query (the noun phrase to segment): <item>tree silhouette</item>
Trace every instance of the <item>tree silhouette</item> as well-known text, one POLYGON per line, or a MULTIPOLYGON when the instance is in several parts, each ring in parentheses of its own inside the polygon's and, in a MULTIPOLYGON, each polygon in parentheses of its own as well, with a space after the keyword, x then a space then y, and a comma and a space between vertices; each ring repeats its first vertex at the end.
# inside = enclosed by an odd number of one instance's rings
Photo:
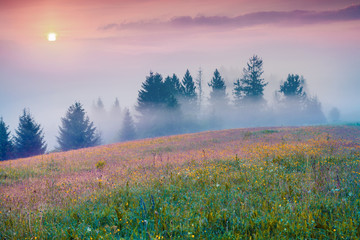
POLYGON ((116 98, 112 107, 110 114, 111 118, 118 119, 120 118, 121 120, 122 112, 122 111, 118 98, 116 98))
POLYGON ((314 97, 307 97, 305 101, 304 114, 306 123, 309 124, 321 124, 326 122, 326 118, 322 110, 322 107, 320 102, 316 96, 314 97))
POLYGON ((182 83, 182 97, 186 100, 190 102, 196 102, 196 99, 197 95, 195 91, 196 87, 192 77, 190 74, 189 70, 187 70, 183 78, 182 83))
POLYGON ((7 126, 3 120, 2 116, 0 119, 0 161, 6 160, 11 158, 12 156, 12 142, 10 138, 10 132, 8 129, 9 127, 7 126))
POLYGON ((162 136, 179 132, 179 114, 180 108, 177 100, 173 92, 175 88, 169 88, 169 78, 167 84, 164 83, 160 74, 150 72, 150 76, 147 76, 145 82, 143 82, 142 87, 138 94, 136 110, 140 113, 139 120, 137 124, 137 128, 140 134, 144 137, 162 136))
POLYGON ((263 96, 263 92, 265 87, 268 83, 264 81, 264 79, 260 77, 263 73, 263 63, 262 59, 255 55, 250 58, 246 68, 243 69, 243 77, 239 79, 234 83, 234 87, 233 94, 235 99, 235 103, 239 103, 245 101, 259 102, 264 101, 263 96))
POLYGON ((136 108, 139 112, 144 113, 150 110, 162 108, 169 108, 167 109, 175 108, 179 105, 174 95, 169 90, 164 83, 161 75, 157 73, 150 72, 150 75, 146 77, 146 81, 142 83, 142 88, 138 94, 137 104, 136 108))
POLYGON ((340 112, 338 108, 334 107, 330 110, 329 115, 329 119, 331 123, 338 123, 340 120, 340 112))
POLYGON ((286 81, 280 85, 280 90, 279 92, 283 94, 286 98, 294 98, 303 99, 306 95, 305 91, 303 90, 303 86, 305 83, 305 82, 304 78, 296 74, 289 74, 286 81))
POLYGON ((100 111, 104 111, 104 107, 105 109, 103 102, 101 98, 99 97, 97 101, 96 106, 100 111))
POLYGON ((218 102, 222 102, 227 101, 226 98, 227 98, 226 91, 226 86, 224 80, 221 76, 218 70, 216 69, 214 73, 214 75, 211 81, 208 85, 211 87, 210 98, 210 102, 214 103, 218 102))
POLYGON ((120 140, 123 141, 134 140, 136 137, 136 131, 134 122, 131 116, 130 112, 128 108, 125 108, 124 113, 124 115, 122 127, 120 133, 120 140))
POLYGON ((165 87, 169 93, 173 95, 176 98, 180 95, 182 90, 182 86, 179 79, 174 73, 172 77, 168 76, 165 79, 164 83, 165 87))
POLYGON ((29 112, 25 108, 22 115, 19 118, 19 123, 18 127, 15 131, 17 135, 14 137, 14 141, 15 149, 17 157, 28 157, 43 154, 46 150, 46 144, 44 140, 43 130, 41 128, 40 124, 37 124, 29 112))
POLYGON ((61 119, 62 125, 59 129, 59 136, 57 139, 60 149, 64 151, 75 149, 84 148, 94 146, 100 144, 100 136, 96 133, 96 129, 93 124, 85 114, 85 111, 82 106, 80 102, 77 102, 69 107, 65 117, 61 119))
POLYGON ((228 100, 226 92, 226 86, 224 80, 221 76, 218 70, 216 69, 210 83, 207 84, 211 87, 210 97, 209 101, 211 106, 210 111, 209 120, 208 124, 211 129, 218 129, 222 128, 225 120, 226 120, 228 107, 228 100))

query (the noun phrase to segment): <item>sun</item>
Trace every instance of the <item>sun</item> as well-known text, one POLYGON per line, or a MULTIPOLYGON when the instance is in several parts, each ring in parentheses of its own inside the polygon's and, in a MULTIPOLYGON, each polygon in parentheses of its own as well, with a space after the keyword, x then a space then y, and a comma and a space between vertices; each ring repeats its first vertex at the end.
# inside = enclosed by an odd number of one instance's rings
POLYGON ((49 33, 48 33, 47 37, 48 41, 52 42, 56 41, 57 34, 53 32, 49 33))

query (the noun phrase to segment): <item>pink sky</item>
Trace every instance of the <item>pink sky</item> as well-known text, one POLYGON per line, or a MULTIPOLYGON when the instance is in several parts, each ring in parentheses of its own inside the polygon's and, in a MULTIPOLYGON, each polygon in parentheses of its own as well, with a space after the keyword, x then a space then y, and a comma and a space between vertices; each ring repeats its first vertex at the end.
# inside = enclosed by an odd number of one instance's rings
POLYGON ((188 67, 193 77, 200 66, 204 70, 205 82, 209 81, 214 69, 218 67, 227 82, 230 95, 233 82, 240 74, 250 56, 257 54, 264 59, 264 78, 270 82, 266 94, 269 100, 281 81, 285 79, 289 72, 304 75, 311 93, 317 95, 326 110, 337 106, 348 120, 360 117, 359 97, 360 83, 360 2, 353 0, 307 0, 303 1, 289 0, 210 0, 204 1, 182 0, 108 0, 104 1, 92 0, 0 0, 0 114, 12 129, 16 127, 18 117, 23 107, 28 107, 49 133, 48 142, 54 141, 57 127, 68 106, 76 100, 82 101, 90 113, 92 100, 102 97, 109 109, 117 96, 122 106, 133 107, 141 84, 150 70, 166 75, 174 73, 182 77, 188 67), (56 32, 59 39, 55 42, 48 42, 45 37, 50 30, 56 32))

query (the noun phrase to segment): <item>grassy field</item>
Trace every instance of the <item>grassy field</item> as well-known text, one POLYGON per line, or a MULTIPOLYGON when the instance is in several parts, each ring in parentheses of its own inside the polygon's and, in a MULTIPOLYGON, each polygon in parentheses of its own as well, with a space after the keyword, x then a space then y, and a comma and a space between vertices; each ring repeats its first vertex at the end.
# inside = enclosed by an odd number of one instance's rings
POLYGON ((9 161, 0 163, 0 239, 356 239, 360 238, 360 126, 326 126, 319 127, 235 129, 141 140, 9 161))

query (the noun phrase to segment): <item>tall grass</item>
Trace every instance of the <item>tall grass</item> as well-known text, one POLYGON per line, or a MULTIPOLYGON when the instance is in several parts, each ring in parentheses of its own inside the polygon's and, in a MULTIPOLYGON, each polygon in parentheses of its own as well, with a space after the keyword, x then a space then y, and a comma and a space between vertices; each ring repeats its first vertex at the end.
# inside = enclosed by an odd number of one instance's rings
MULTIPOLYGON (((67 188, 74 189, 69 185, 62 185, 48 179, 46 187, 50 189, 40 205, 35 202, 36 198, 30 198, 25 202, 14 203, 11 199, 0 204, 0 239, 7 239, 355 239, 360 238, 360 150, 357 140, 347 141, 336 139, 328 135, 314 134, 304 140, 280 140, 284 138, 291 139, 291 134, 287 136, 273 136, 277 141, 273 143, 257 139, 247 145, 249 153, 245 154, 240 153, 225 157, 211 157, 209 149, 199 149, 202 157, 196 161, 190 157, 185 161, 175 164, 170 159, 165 163, 165 157, 151 153, 151 161, 134 166, 129 165, 125 175, 113 175, 119 179, 105 177, 109 170, 105 159, 95 163, 91 191, 67 194, 62 194, 67 188)), ((61 164, 46 168, 42 174, 61 174, 61 164)), ((247 129, 240 138, 244 141, 249 141, 261 131, 249 135, 247 129)), ((25 188, 28 181, 37 176, 22 176, 27 181, 22 182, 25 188)), ((274 131, 262 131, 267 136, 281 133, 274 131)))

